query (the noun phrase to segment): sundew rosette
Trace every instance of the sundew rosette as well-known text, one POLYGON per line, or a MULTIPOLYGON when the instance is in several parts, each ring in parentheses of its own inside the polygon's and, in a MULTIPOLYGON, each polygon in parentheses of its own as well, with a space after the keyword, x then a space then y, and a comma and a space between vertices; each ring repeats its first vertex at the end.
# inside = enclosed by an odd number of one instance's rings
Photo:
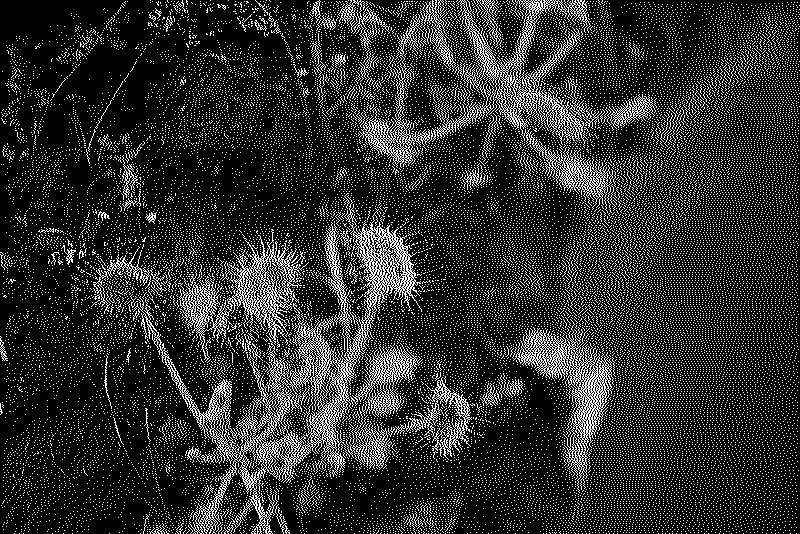
POLYGON ((149 332, 153 327, 153 309, 163 290, 161 279, 157 274, 129 259, 118 258, 109 262, 100 259, 96 265, 84 272, 90 280, 91 284, 89 300, 91 305, 100 311, 103 316, 114 323, 112 326, 120 329, 130 337, 138 326, 149 332))
POLYGON ((400 236, 397 231, 389 227, 376 224, 369 224, 360 229, 354 236, 354 245, 363 281, 364 296, 370 300, 369 304, 380 304, 391 298, 395 298, 409 307, 412 302, 416 303, 419 296, 421 287, 411 243, 408 239, 400 236))
POLYGON ((301 254, 280 247, 274 239, 265 244, 262 238, 260 251, 250 245, 250 251, 239 257, 233 297, 236 303, 242 306, 246 316, 252 325, 269 333, 273 336, 284 329, 284 319, 295 303, 295 292, 300 287, 305 263, 301 254))
POLYGON ((430 444, 433 453, 437 456, 447 460, 453 459, 468 444, 473 431, 473 423, 472 408, 466 398, 449 388, 441 377, 427 395, 425 408, 411 419, 408 429, 422 432, 422 439, 430 444))

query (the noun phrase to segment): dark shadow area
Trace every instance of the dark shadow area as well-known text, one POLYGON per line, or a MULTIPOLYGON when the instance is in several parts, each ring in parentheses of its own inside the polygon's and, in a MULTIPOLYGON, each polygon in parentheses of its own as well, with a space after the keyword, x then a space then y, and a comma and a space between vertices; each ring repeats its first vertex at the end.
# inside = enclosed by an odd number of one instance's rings
POLYGON ((578 276, 576 301, 585 304, 592 340, 617 359, 617 383, 593 453, 587 530, 597 532, 794 531, 797 527, 797 405, 796 384, 797 312, 797 131, 798 11, 789 5, 753 9, 721 8, 713 25, 720 55, 697 58, 688 78, 697 80, 677 93, 653 131, 654 150, 648 157, 620 162, 620 192, 609 206, 599 208, 589 220, 589 231, 577 247, 588 269, 578 276))

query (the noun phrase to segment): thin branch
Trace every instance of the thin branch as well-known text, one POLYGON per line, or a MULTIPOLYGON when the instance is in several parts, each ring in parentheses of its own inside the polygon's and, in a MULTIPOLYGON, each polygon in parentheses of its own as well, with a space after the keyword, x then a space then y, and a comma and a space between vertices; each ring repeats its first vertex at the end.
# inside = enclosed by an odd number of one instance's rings
MULTIPOLYGON (((147 407, 145 404, 144 408, 145 422, 145 426, 147 437, 147 443, 146 445, 148 457, 148 466, 150 470, 149 475, 152 475, 158 494, 162 510, 166 510, 166 505, 164 501, 162 489, 155 469, 153 463, 153 446, 150 431, 150 426, 147 407)), ((145 394, 140 392, 140 393, 143 399, 145 394)))
POLYGON ((152 39, 142 50, 127 73, 126 74, 121 81, 114 92, 97 121, 94 128, 87 145, 86 146, 86 154, 87 162, 91 166, 90 154, 92 142, 105 115, 121 89, 145 52, 153 42, 152 39))
POLYGON ((59 85, 45 104, 45 110, 47 110, 54 99, 56 95, 64 84, 72 75, 77 69, 85 58, 91 53, 100 41, 104 32, 106 31, 111 23, 117 16, 127 3, 127 0, 124 0, 120 5, 116 12, 107 20, 100 32, 97 39, 92 46, 76 63, 76 64, 67 76, 61 81, 59 85))
MULTIPOLYGON (((43 112, 39 122, 43 122, 45 115, 49 109, 56 95, 69 78, 70 78, 79 67, 85 59, 96 47, 108 27, 126 5, 128 0, 124 0, 116 11, 106 22, 100 32, 97 39, 89 50, 78 60, 73 68, 61 82, 45 104, 43 112)), ((35 152, 38 136, 38 132, 35 127, 34 130, 33 151, 35 152)), ((40 125, 39 130, 43 127, 40 125)))
POLYGON ((279 526, 283 534, 291 534, 288 524, 279 506, 277 506, 275 514, 277 518, 279 526))
POLYGON ((111 401, 110 392, 108 386, 108 379, 109 359, 110 351, 106 351, 104 370, 104 389, 109 405, 116 433, 120 444, 127 455, 127 448, 126 448, 119 429, 112 400, 111 401))
POLYGON ((533 75, 535 79, 542 80, 546 79, 552 72, 557 67, 564 61, 580 42, 585 34, 582 30, 576 30, 571 34, 549 58, 534 71, 533 75))
POLYGON ((56 467, 61 471, 62 475, 66 475, 66 473, 62 467, 57 462, 54 455, 54 448, 55 428, 53 428, 50 437, 49 441, 49 445, 51 460, 56 467))
POLYGON ((526 11, 523 22, 523 26, 519 35, 516 46, 511 58, 507 64, 506 69, 508 73, 522 71, 526 64, 530 52, 530 48, 534 39, 538 13, 531 11, 526 11))
MULTIPOLYGON (((108 384, 109 368, 109 361, 110 351, 106 351, 104 367, 104 389, 108 403, 114 428, 120 445, 125 454, 133 467, 135 472, 142 482, 146 484, 146 479, 131 456, 129 451, 121 435, 116 415, 116 411, 110 395, 108 384)), ((146 498, 149 504, 153 505, 153 503, 149 503, 149 498, 146 498)), ((128 355, 130 358, 130 349, 128 355)))
POLYGON ((72 120, 76 131, 76 135, 80 142, 81 151, 85 151, 86 145, 86 139, 79 118, 78 118, 74 100, 73 99, 72 106, 72 120))
POLYGON ((473 16, 472 11, 469 5, 469 0, 459 0, 459 6, 464 27, 473 52, 486 73, 495 72, 498 64, 497 59, 492 51, 490 46, 484 35, 483 31, 479 28, 473 16))

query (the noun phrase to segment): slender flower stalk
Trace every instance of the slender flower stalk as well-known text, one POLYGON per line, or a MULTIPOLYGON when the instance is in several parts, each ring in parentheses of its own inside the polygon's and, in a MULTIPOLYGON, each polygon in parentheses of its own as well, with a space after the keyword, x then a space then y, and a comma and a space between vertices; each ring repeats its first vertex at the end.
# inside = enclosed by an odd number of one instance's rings
POLYGON ((377 302, 373 301, 367 304, 365 315, 354 337, 353 338, 343 359, 344 366, 342 371, 343 375, 348 376, 352 373, 352 369, 361 358, 368 343, 371 338, 373 328, 377 319, 379 308, 377 302))
POLYGON ((352 314, 346 286, 344 280, 340 263, 339 250, 339 241, 340 235, 335 225, 332 224, 327 231, 325 247, 325 256, 330 272, 330 276, 333 283, 339 304, 339 310, 342 317, 342 323, 344 328, 343 339, 346 345, 350 332, 350 319, 352 314))
POLYGON ((240 509, 231 521, 225 530, 223 534, 234 534, 241 526, 245 521, 248 515, 254 506, 252 500, 246 500, 243 504, 240 509))
POLYGON ((150 321, 146 319, 142 326, 146 333, 147 338, 156 348, 162 361, 167 368, 169 375, 198 425, 202 430, 201 417, 201 413, 188 388, 182 379, 177 368, 170 357, 160 335, 150 321))
POLYGON ((104 317, 111 322, 111 328, 127 329, 132 335, 134 329, 141 329, 147 340, 154 345, 171 378, 195 420, 200 426, 200 411, 171 359, 155 326, 152 314, 156 301, 162 294, 161 280, 156 274, 141 266, 140 255, 137 261, 119 258, 109 263, 103 262, 88 274, 92 280, 92 293, 90 299, 94 307, 99 309, 104 317))
POLYGON ((225 495, 236 473, 236 466, 230 466, 223 477, 217 492, 214 498, 206 511, 203 523, 206 524, 213 524, 213 520, 219 512, 225 495))

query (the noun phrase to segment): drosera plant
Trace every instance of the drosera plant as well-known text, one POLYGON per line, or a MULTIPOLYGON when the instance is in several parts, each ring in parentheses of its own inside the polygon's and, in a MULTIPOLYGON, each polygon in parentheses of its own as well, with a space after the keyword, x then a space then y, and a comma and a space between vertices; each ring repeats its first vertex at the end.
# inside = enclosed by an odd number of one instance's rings
POLYGON ((428 391, 424 395, 424 407, 418 412, 411 416, 405 425, 392 428, 391 432, 395 434, 413 433, 421 435, 419 442, 429 444, 433 454, 445 460, 452 460, 467 446, 475 433, 474 423, 476 419, 473 407, 463 395, 450 388, 440 374, 436 379, 434 387, 427 386, 428 391))
POLYGON ((129 343, 138 329, 149 343, 154 346, 170 377, 194 419, 199 423, 201 419, 201 413, 188 388, 182 379, 178 370, 168 353, 157 327, 154 312, 164 293, 162 277, 141 264, 142 247, 130 258, 118 257, 110 262, 97 255, 82 272, 90 282, 91 288, 88 300, 89 306, 100 310, 95 323, 105 323, 104 329, 120 342, 129 343))
POLYGON ((302 255, 279 245, 273 236, 266 244, 260 237, 260 250, 248 242, 249 251, 239 257, 234 273, 234 291, 227 309, 241 308, 244 313, 244 328, 234 337, 246 354, 262 396, 266 396, 266 383, 261 368, 262 362, 255 344, 258 337, 265 332, 268 337, 271 356, 275 357, 279 336, 286 337, 286 318, 296 308, 296 291, 300 288, 305 261, 302 255))
POLYGON ((301 254, 281 248, 273 237, 266 245, 261 238, 259 250, 249 243, 250 253, 239 256, 234 298, 243 308, 249 321, 254 322, 253 329, 264 329, 274 338, 284 327, 284 317, 291 309, 294 303, 296 290, 301 286, 301 278, 304 266, 304 260, 301 254))
POLYGON ((120 343, 130 344, 139 332, 156 350, 207 445, 190 448, 185 454, 190 463, 223 466, 223 474, 210 482, 193 511, 178 525, 152 525, 162 530, 186 532, 239 532, 252 526, 252 532, 290 531, 278 503, 283 490, 298 477, 335 477, 342 474, 348 459, 373 470, 384 468, 395 446, 394 438, 421 432, 435 455, 449 460, 470 441, 473 408, 437 374, 436 385, 424 394, 426 409, 394 427, 386 427, 385 421, 400 410, 404 400, 396 385, 413 377, 418 362, 408 348, 398 345, 381 350, 379 357, 373 357, 373 335, 382 310, 397 300, 408 312, 419 306, 429 281, 419 272, 421 239, 402 235, 404 231, 374 217, 357 225, 354 217, 338 216, 329 226, 323 251, 325 270, 313 267, 302 254, 275 240, 257 237, 260 247, 249 244, 235 264, 223 265, 219 272, 170 291, 168 273, 156 272, 142 263, 141 248, 136 255, 106 261, 98 256, 88 258, 81 272, 88 283, 88 303, 99 312, 98 319, 120 343), (217 341, 223 341, 246 357, 258 387, 256 396, 246 401, 239 415, 233 407, 234 389, 243 386, 225 378, 214 384, 206 410, 201 411, 170 357, 160 331, 160 310, 172 298, 189 331, 200 340, 204 359, 217 341), (312 281, 326 289, 337 304, 332 314, 312 309, 301 302, 302 291, 312 281), (253 525, 251 510, 256 510, 257 522, 253 525))
POLYGON ((380 305, 385 299, 396 298, 409 308, 412 303, 416 304, 419 290, 419 282, 412 256, 410 244, 398 234, 398 230, 372 223, 360 229, 355 236, 357 254, 363 274, 365 294, 370 301, 367 305, 380 305))
POLYGON ((108 317, 124 317, 138 325, 158 351, 204 438, 204 443, 189 448, 185 456, 189 463, 222 468, 196 500, 195 508, 177 525, 153 525, 160 529, 183 532, 289 532, 289 525, 278 503, 285 488, 299 477, 320 478, 341 476, 348 460, 372 470, 384 469, 398 444, 396 438, 421 432, 436 456, 450 460, 470 441, 474 416, 472 406, 437 374, 436 385, 424 392, 426 409, 395 426, 386 425, 405 403, 398 384, 412 380, 419 362, 409 349, 396 341, 389 347, 373 339, 378 321, 397 315, 380 313, 395 301, 408 312, 420 306, 429 281, 419 271, 422 240, 374 216, 359 224, 352 214, 331 216, 319 269, 286 243, 256 236, 257 247, 246 239, 246 250, 237 261, 222 268, 228 289, 210 277, 172 293, 188 329, 203 340, 212 332, 209 347, 213 352, 215 342, 224 341, 247 360, 258 388, 239 411, 233 403, 235 389, 254 391, 227 378, 215 381, 206 410, 199 410, 166 351, 152 314, 164 292, 158 277, 135 261, 118 260, 98 270, 92 278, 95 300, 108 317), (314 285, 329 293, 335 308, 321 311, 303 302, 305 292, 314 285))
POLYGON ((610 171, 593 156, 622 130, 651 118, 655 110, 655 100, 647 94, 626 94, 628 76, 633 77, 645 52, 606 29, 607 6, 598 5, 602 21, 590 14, 592 3, 564 0, 529 1, 467 0, 432 0, 406 3, 394 11, 373 3, 348 0, 325 2, 317 1, 312 9, 316 35, 312 50, 318 96, 325 118, 346 109, 370 154, 387 157, 398 171, 399 183, 409 192, 419 191, 430 178, 440 175, 435 166, 446 159, 449 166, 459 159, 449 147, 454 139, 472 138, 475 146, 460 173, 459 188, 466 193, 484 187, 492 181, 497 155, 508 148, 519 167, 591 199, 605 197, 610 171), (337 43, 343 31, 363 42, 359 54, 336 54, 322 43, 337 43), (599 50, 606 55, 602 71, 615 81, 616 88, 608 92, 593 59, 599 50), (595 101, 594 94, 615 93, 613 102, 595 101), (631 60, 623 63, 616 50, 622 50, 631 60))

